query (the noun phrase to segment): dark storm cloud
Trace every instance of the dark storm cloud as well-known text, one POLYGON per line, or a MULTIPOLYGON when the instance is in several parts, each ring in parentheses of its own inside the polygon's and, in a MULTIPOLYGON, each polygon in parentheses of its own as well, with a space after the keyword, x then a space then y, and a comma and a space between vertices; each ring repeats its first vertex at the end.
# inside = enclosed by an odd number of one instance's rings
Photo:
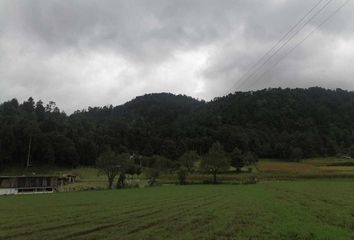
MULTIPOLYGON (((5 0, 0 2, 0 101, 15 97, 22 100, 30 96, 46 101, 54 100, 68 112, 92 105, 119 104, 143 93, 166 91, 177 93, 183 93, 197 97, 207 99, 222 95, 230 91, 271 87, 306 87, 316 85, 333 88, 338 87, 353 89, 354 85, 353 79, 354 42, 353 17, 354 4, 350 2, 329 22, 318 30, 303 44, 270 71, 258 78, 250 79, 243 84, 237 81, 278 39, 318 1, 264 0, 222 0, 158 0, 100 1, 85 0, 63 1, 31 0, 27 1, 5 0)), ((337 0, 331 2, 322 14, 308 25, 291 44, 295 44, 344 1, 337 0)))

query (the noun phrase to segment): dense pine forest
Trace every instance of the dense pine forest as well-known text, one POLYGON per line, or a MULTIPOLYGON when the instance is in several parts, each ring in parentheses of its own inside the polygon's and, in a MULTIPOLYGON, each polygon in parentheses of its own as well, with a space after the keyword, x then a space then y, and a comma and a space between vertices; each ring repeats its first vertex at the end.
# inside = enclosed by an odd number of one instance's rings
POLYGON ((242 153, 251 152, 262 158, 275 158, 292 160, 317 156, 329 156, 352 153, 354 142, 354 92, 345 91, 340 89, 330 90, 316 87, 307 89, 268 89, 251 92, 239 92, 215 99, 209 102, 201 101, 182 95, 175 95, 168 93, 149 94, 135 98, 131 101, 119 106, 90 107, 68 115, 61 111, 54 102, 45 103, 30 98, 21 104, 15 99, 0 104, 0 167, 13 166, 25 166, 29 155, 32 166, 48 164, 62 166, 94 165, 98 156, 109 147, 119 153, 127 153, 146 156, 159 155, 174 161, 187 151, 195 151, 201 155, 205 154, 213 143, 220 142, 226 152, 231 153, 237 147, 242 153))

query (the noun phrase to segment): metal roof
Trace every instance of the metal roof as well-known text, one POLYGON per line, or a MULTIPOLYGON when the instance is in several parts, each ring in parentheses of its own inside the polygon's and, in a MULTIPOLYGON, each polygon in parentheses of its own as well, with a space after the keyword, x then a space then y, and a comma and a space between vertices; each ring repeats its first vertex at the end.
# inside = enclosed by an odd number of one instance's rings
POLYGON ((58 178, 58 176, 48 175, 32 175, 26 176, 23 175, 19 176, 0 176, 0 178, 42 178, 47 177, 58 178))

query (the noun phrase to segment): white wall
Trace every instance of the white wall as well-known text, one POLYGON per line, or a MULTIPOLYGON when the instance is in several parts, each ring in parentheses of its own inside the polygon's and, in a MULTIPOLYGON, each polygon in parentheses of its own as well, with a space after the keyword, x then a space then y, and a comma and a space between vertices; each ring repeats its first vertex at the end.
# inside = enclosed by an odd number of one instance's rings
POLYGON ((0 195, 5 195, 16 194, 18 193, 17 189, 11 188, 0 188, 0 195))

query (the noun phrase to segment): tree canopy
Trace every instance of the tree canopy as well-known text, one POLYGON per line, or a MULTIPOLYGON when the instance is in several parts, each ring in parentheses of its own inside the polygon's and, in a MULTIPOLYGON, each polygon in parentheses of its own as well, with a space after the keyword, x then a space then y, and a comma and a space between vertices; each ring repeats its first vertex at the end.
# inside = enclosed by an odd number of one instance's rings
POLYGON ((141 155, 149 157, 159 155, 176 162, 187 152, 192 151, 203 157, 215 141, 220 143, 228 155, 237 147, 243 154, 248 152, 262 158, 297 159, 318 156, 333 156, 339 154, 351 154, 354 143, 354 92, 346 91, 340 89, 330 90, 316 87, 307 89, 267 89, 249 92, 238 92, 206 102, 182 95, 175 95, 167 93, 149 94, 138 97, 127 103, 119 106, 90 107, 68 115, 60 110, 54 102, 44 103, 40 100, 36 101, 32 98, 20 103, 15 99, 0 104, 0 168, 12 165, 25 166, 29 154, 31 165, 57 165, 61 166, 94 165, 97 159, 109 146, 114 152, 141 155))
POLYGON ((219 142, 215 142, 211 147, 208 152, 202 159, 201 164, 201 169, 205 171, 203 172, 210 173, 213 177, 213 183, 216 184, 217 182, 217 174, 222 172, 228 170, 230 166, 230 160, 226 154, 223 148, 219 142))

